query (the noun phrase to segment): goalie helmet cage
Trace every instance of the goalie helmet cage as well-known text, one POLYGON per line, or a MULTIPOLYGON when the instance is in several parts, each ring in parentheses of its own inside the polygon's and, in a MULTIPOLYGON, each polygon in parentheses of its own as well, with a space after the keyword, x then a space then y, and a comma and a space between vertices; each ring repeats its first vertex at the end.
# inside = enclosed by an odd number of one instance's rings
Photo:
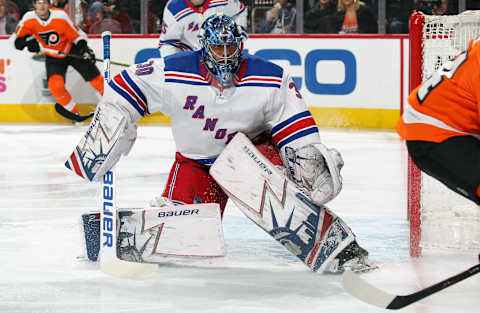
MULTIPOLYGON (((410 255, 419 256, 424 248, 452 250, 461 250, 480 249, 480 208, 470 201, 448 189, 436 180, 420 172, 409 156, 408 161, 408 198, 407 203, 410 222, 410 255)), ((410 45, 409 80, 409 88, 410 92, 423 81, 429 78, 442 64, 467 48, 469 40, 480 35, 480 11, 467 11, 457 15, 431 16, 415 11, 411 16, 409 41, 410 45)))

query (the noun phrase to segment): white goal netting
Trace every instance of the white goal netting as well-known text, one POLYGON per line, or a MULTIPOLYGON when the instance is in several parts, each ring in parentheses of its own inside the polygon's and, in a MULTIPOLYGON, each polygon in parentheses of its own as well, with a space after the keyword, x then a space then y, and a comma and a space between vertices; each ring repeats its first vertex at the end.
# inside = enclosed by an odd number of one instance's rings
MULTIPOLYGON (((450 190, 434 179, 422 173, 420 188, 420 217, 421 239, 419 245, 423 248, 433 248, 461 250, 480 249, 480 208, 472 202, 450 190)), ((446 61, 452 58, 462 51, 467 49, 470 39, 475 38, 480 35, 480 11, 468 11, 459 15, 451 16, 424 16, 424 21, 422 33, 422 54, 422 80, 424 81, 446 61)))

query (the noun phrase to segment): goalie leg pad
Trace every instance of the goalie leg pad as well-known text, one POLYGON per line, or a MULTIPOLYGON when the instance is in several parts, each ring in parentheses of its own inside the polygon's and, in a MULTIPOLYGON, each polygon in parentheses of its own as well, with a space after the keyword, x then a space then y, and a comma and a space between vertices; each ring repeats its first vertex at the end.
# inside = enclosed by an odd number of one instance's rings
MULTIPOLYGON (((165 257, 173 256, 178 257, 221 257, 225 255, 225 247, 220 215, 220 210, 218 204, 195 204, 176 206, 150 207, 146 209, 119 209, 117 213, 120 224, 118 235, 117 255, 121 260, 137 262, 157 263, 165 261, 165 257)), ((100 248, 100 217, 98 212, 82 214, 84 234, 87 254, 90 261, 97 261, 100 248)))
POLYGON ((199 204, 161 207, 138 210, 119 210, 119 217, 120 223, 117 254, 120 259, 128 261, 154 263, 164 262, 166 257, 170 256, 179 257, 221 257, 225 255, 225 249, 223 233, 220 216, 220 210, 218 204, 208 203, 210 204, 199 204))
POLYGON ((266 159, 252 144, 245 135, 238 133, 211 167, 210 173, 244 214, 283 245, 314 271, 323 272, 340 252, 355 240, 355 236, 345 222, 325 207, 316 205, 309 198, 299 187, 266 159))

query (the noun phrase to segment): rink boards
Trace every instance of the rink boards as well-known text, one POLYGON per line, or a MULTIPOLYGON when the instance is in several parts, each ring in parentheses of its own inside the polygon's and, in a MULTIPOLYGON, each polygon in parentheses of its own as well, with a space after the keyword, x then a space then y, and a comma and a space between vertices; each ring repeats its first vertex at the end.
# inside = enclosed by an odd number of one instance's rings
MULTIPOLYGON (((248 52, 271 60, 289 71, 299 90, 320 126, 387 129, 393 128, 399 116, 399 109, 408 96, 408 37, 404 35, 356 35, 352 36, 336 35, 251 35, 245 46, 248 52)), ((6 36, 0 36, 0 123, 61 123, 65 121, 55 113, 53 106, 54 101, 47 87, 43 59, 33 58, 30 52, 15 50, 6 36)), ((146 61, 149 57, 158 57, 157 43, 158 39, 156 35, 114 35, 112 42, 112 61, 130 64, 146 61)), ((78 73, 70 68, 67 74, 67 87, 82 113, 92 111, 99 98, 89 84, 84 82, 78 73)), ((143 119, 142 124, 169 124, 169 118, 157 113, 143 119)), ((91 36, 89 42, 98 57, 102 56, 100 36, 91 36)), ((124 68, 112 65, 112 74, 118 73, 124 68)), ((101 70, 102 63, 96 63, 101 70)))

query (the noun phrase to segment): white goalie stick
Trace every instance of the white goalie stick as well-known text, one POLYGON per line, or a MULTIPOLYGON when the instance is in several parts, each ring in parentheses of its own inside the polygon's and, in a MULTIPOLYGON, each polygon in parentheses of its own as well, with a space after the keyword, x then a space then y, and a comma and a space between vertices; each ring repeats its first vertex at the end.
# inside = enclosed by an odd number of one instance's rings
MULTIPOLYGON (((119 259, 117 255, 117 233, 119 224, 116 203, 116 173, 113 168, 104 175, 101 186, 101 195, 100 200, 101 204, 100 209, 101 214, 100 259, 100 268, 104 273, 121 278, 138 279, 145 279, 150 277, 157 268, 157 264, 140 263, 130 262, 119 259)), ((110 82, 110 45, 111 33, 107 31, 102 33, 104 60, 104 87, 110 82)))
POLYGON ((352 272, 350 271, 345 271, 342 277, 341 284, 346 291, 355 297, 362 301, 381 308, 395 310, 402 308, 425 298, 435 293, 451 286, 459 282, 480 272, 480 263, 467 270, 428 287, 408 295, 396 295, 385 292, 370 284, 352 272))

